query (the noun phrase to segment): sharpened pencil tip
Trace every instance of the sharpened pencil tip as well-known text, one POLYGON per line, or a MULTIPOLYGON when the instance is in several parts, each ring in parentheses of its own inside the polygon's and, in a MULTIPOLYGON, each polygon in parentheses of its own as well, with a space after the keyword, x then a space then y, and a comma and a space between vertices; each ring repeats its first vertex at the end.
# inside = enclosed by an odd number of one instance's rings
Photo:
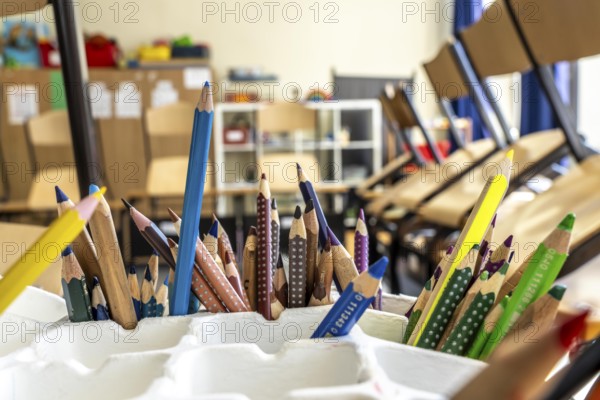
POLYGON ((510 263, 511 263, 515 253, 514 249, 513 251, 510 252, 507 262, 510 263))
POLYGON ((284 268, 283 260, 281 254, 281 252, 278 257, 278 260, 276 265, 276 269, 284 268))
POLYGON ((90 184, 89 187, 89 193, 90 195, 99 191, 100 191, 100 189, 97 185, 93 184, 90 184))
POLYGON ((376 279, 381 279, 383 276, 386 270, 388 263, 388 258, 384 256, 377 261, 368 268, 368 273, 373 277, 376 279))
POLYGON ((167 285, 168 287, 169 275, 168 273, 165 277, 164 281, 163 282, 163 283, 166 287, 167 285))
POLYGON ((572 231, 574 224, 576 218, 574 213, 568 213, 560 223, 558 227, 560 229, 570 232, 572 231))
POLYGON ((132 275, 136 275, 136 268, 134 264, 132 264, 129 268, 129 273, 132 275))
POLYGON ((213 99, 212 90, 209 83, 205 81, 205 84, 202 89, 197 105, 197 110, 200 112, 205 112, 212 113, 214 109, 213 103, 213 99))
POLYGON ((581 313, 573 317, 563 324, 559 329, 559 337, 564 349, 568 349, 576 338, 581 334, 586 325, 585 321, 589 313, 589 310, 586 310, 581 313))
POLYGON ((266 180, 267 178, 265 173, 262 173, 261 176, 261 180, 266 180))
POLYGON ((255 226, 251 226, 249 229, 248 234, 248 236, 257 236, 257 228, 255 226))
POLYGON ((169 215, 172 222, 177 222, 180 218, 171 208, 167 208, 168 212, 169 215))
POLYGON ((513 235, 509 235, 505 240, 503 244, 505 245, 503 246, 510 248, 512 244, 513 239, 513 235))
POLYGON ((479 279, 482 281, 484 281, 488 279, 489 277, 489 271, 484 271, 480 274, 479 279))
POLYGON ((359 210, 358 218, 364 222, 365 220, 364 210, 361 207, 359 210))
POLYGON ((331 239, 328 237, 326 240, 325 245, 323 247, 323 252, 327 252, 331 251, 331 239))
POLYGON ((219 225, 218 221, 215 221, 211 226, 208 232, 208 234, 216 238, 217 236, 218 238, 218 229, 219 225))
POLYGON ((158 257, 159 255, 159 253, 154 249, 152 249, 152 256, 154 256, 158 257))
POLYGON ((225 252, 225 263, 228 264, 232 263, 232 260, 230 256, 229 252, 225 252))
POLYGON ((271 209, 273 210, 277 210, 277 203, 275 198, 272 198, 271 201, 271 209))
POLYGON ((306 215, 314 209, 314 203, 311 197, 306 203, 305 211, 304 211, 306 215))
POLYGON ((294 218, 296 219, 300 219, 302 215, 302 211, 300 206, 298 205, 297 204, 294 214, 294 218))
POLYGON ((447 248, 446 255, 448 255, 452 254, 454 248, 455 247, 451 245, 447 248))
POLYGON ((171 238, 167 238, 167 243, 168 241, 169 248, 173 248, 177 247, 177 243, 172 239, 171 238))
POLYGON ((205 80, 204 87, 209 87, 209 83, 210 82, 206 81, 205 80))
POLYGON ((95 275, 93 278, 93 286, 95 287, 100 285, 98 278, 95 275))
POLYGON ((557 284, 552 287, 548 292, 548 294, 554 298, 559 301, 562 300, 563 296, 567 289, 567 287, 563 285, 557 284))
POLYGON ((55 186, 56 199, 57 203, 61 203, 69 200, 68 196, 58 187, 60 186, 55 186))
POLYGON ((152 281, 152 277, 149 266, 146 266, 144 278, 147 281, 152 281))
POLYGON ((496 224, 497 214, 495 214, 492 220, 491 225, 491 226, 495 228, 496 224))
POLYGON ((134 207, 133 206, 123 198, 121 198, 121 200, 127 209, 130 210, 134 207))
POLYGON ((507 152, 506 157, 508 159, 512 162, 513 161, 514 153, 514 149, 512 149, 507 152))
POLYGON ((67 246, 63 251, 61 254, 62 257, 65 257, 72 253, 72 249, 70 245, 67 245, 67 246))

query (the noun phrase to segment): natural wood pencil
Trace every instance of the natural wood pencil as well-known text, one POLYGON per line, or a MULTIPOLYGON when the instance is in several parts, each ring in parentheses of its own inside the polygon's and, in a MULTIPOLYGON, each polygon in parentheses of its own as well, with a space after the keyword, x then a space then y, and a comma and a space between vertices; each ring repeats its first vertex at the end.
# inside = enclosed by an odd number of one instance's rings
POLYGON ((481 271, 488 271, 490 275, 492 275, 501 268, 508 259, 511 250, 513 235, 509 235, 505 240, 500 246, 493 251, 481 271))
POLYGON ((144 277, 142 281, 141 294, 141 317, 144 318, 156 317, 156 307, 157 303, 156 301, 155 294, 152 283, 152 279, 149 266, 147 265, 145 270, 144 277))
POLYGON ((132 264, 129 268, 128 283, 134 308, 138 321, 142 318, 141 313, 141 304, 140 285, 138 281, 135 265, 132 264))
POLYGON ((331 298, 331 288, 333 280, 333 258, 331 250, 331 240, 328 238, 319 258, 319 263, 314 278, 313 288, 308 306, 316 306, 333 304, 333 300, 331 298))
POLYGON ((272 243, 271 230, 271 212, 270 201, 271 195, 269 185, 265 174, 262 174, 260 181, 259 192, 257 198, 257 237, 258 241, 257 272, 258 291, 257 296, 257 311, 267 320, 271 320, 271 297, 270 292, 272 291, 271 254, 272 243))
POLYGON ((271 310, 270 308, 271 317, 273 320, 277 320, 285 308, 281 303, 275 294, 274 290, 273 289, 270 293, 271 299, 271 306, 270 304, 271 310))
POLYGON ((243 253, 243 285, 247 295, 250 305, 250 309, 257 312, 257 232, 256 227, 252 226, 249 230, 243 253))
POLYGON ((151 279, 153 287, 156 292, 158 283, 159 259, 159 254, 153 248, 153 252, 149 260, 148 265, 150 269, 151 279))
POLYGON ((209 253, 223 273, 225 273, 225 269, 224 260, 222 260, 219 254, 218 247, 218 222, 214 221, 208 233, 204 237, 203 242, 205 246, 209 253))
POLYGON ((105 320, 109 320, 110 316, 108 308, 106 299, 104 295, 98 279, 95 276, 93 279, 92 302, 92 311, 93 319, 97 321, 105 320))
POLYGON ((288 291, 289 287, 287 279, 285 273, 283 261, 281 254, 279 254, 275 272, 273 279, 273 289, 277 298, 283 307, 288 308, 288 291))
POLYGON ((156 304, 157 302, 156 311, 156 317, 164 317, 168 316, 169 312, 168 299, 168 282, 169 276, 167 275, 163 283, 156 292, 156 304))
MULTIPOLYGON (((106 296, 112 319, 122 326, 127 329, 134 329, 137 324, 137 317, 132 302, 122 256, 110 208, 104 196, 100 196, 100 202, 89 222, 90 228, 94 242, 97 248, 98 260, 102 273, 104 287, 103 291, 106 296)), ((97 193, 100 189, 95 185, 90 185, 90 193, 97 193)))
POLYGON ((306 288, 305 300, 307 305, 311 297, 313 288, 316 281, 317 267, 319 263, 319 241, 318 243, 319 228, 318 221, 312 198, 306 204, 303 216, 306 231, 307 239, 306 270, 307 283, 306 288))
MULTIPOLYGON (((228 253, 225 253, 225 274, 229 282, 235 291, 242 300, 245 292, 243 289, 237 269, 233 262, 228 253)), ((250 311, 250 308, 246 306, 248 311, 250 311)))
POLYGON ((331 243, 334 271, 334 277, 337 279, 342 291, 346 288, 351 281, 359 275, 353 259, 328 226, 327 231, 331 243))

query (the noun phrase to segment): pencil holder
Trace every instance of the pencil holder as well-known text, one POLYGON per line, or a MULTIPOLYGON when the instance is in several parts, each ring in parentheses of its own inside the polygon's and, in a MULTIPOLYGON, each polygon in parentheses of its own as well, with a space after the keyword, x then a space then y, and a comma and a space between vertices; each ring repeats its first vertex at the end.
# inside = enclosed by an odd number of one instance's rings
POLYGON ((200 313, 190 316, 142 319, 135 330, 126 331, 113 321, 67 323, 62 298, 30 287, 1 318, 3 344, 0 348, 0 398, 130 398, 149 399, 206 398, 235 399, 343 399, 354 397, 419 399, 440 399, 448 395, 480 370, 484 364, 477 361, 429 351, 394 343, 400 340, 406 321, 403 315, 412 301, 406 296, 384 296, 383 307, 396 313, 369 310, 346 338, 308 339, 331 306, 286 309, 277 321, 267 321, 257 313, 200 313), (57 321, 37 320, 33 317, 44 315, 58 316, 57 321))

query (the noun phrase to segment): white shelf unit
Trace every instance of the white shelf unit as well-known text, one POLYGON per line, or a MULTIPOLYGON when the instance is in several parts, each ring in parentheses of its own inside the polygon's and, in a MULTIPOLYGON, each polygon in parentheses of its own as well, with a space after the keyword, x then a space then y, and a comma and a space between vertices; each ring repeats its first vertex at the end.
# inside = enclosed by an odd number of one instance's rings
MULTIPOLYGON (((220 171, 215 180, 215 188, 218 190, 240 188, 245 188, 251 185, 242 181, 228 182, 225 178, 223 170, 226 161, 237 159, 254 162, 260 159, 265 152, 274 151, 288 151, 292 153, 315 152, 331 152, 331 161, 335 166, 340 166, 334 177, 334 183, 340 183, 355 187, 362 179, 343 180, 342 175, 344 168, 344 151, 369 151, 372 162, 369 169, 371 173, 380 169, 382 164, 382 122, 381 105, 377 99, 362 99, 360 100, 338 100, 326 102, 308 102, 304 104, 307 108, 317 110, 317 121, 320 121, 323 113, 330 114, 324 118, 330 121, 324 132, 315 132, 315 138, 306 140, 304 132, 300 131, 290 133, 288 141, 277 143, 263 143, 262 133, 255 130, 254 138, 250 138, 251 142, 240 144, 224 144, 224 130, 227 125, 227 114, 247 114, 255 129, 256 114, 259 110, 269 105, 264 103, 219 103, 215 105, 214 126, 214 160, 220 171), (342 114, 356 111, 369 112, 369 131, 366 139, 352 140, 343 136, 342 114), (329 132, 329 138, 317 141, 318 137, 326 137, 329 132)), ((220 196, 218 200, 217 209, 219 215, 227 215, 226 199, 220 196)), ((334 206, 337 212, 341 212, 343 205, 340 196, 336 196, 334 206)), ((228 170, 227 175, 231 176, 232 172, 228 170)), ((316 127, 316 131, 323 128, 316 127)))

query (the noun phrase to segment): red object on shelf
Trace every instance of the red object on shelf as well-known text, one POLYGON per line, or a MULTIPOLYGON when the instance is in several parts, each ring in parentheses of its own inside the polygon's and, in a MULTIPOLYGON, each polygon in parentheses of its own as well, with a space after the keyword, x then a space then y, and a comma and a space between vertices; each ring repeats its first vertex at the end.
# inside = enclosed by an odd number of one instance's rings
POLYGON ((38 45, 40 53, 41 63, 42 67, 60 67, 60 57, 59 53, 58 48, 49 42, 40 42, 38 45))
MULTIPOLYGON (((425 162, 433 162, 434 160, 433 156, 430 150, 426 144, 416 145, 417 149, 421 154, 425 162)), ((448 140, 437 141, 436 143, 439 150, 443 157, 446 158, 449 153, 451 145, 448 140)), ((409 150, 407 146, 404 146, 404 149, 407 153, 409 150)))

